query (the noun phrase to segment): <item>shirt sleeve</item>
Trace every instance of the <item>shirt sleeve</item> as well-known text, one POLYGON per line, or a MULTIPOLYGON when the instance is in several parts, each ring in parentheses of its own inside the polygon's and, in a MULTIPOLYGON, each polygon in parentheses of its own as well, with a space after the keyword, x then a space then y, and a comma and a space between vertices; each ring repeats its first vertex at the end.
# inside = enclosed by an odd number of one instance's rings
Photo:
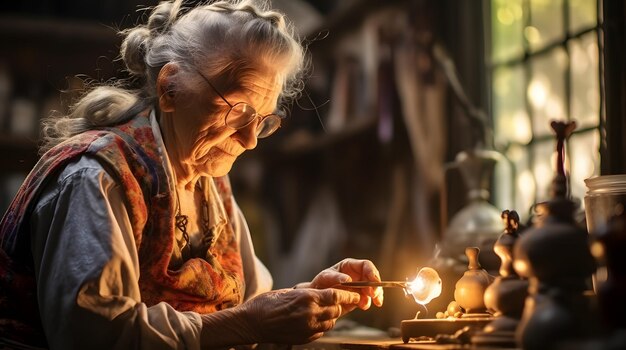
POLYGON ((168 304, 162 303, 149 307, 141 301, 139 285, 139 269, 138 256, 127 210, 124 203, 122 190, 96 159, 84 156, 77 161, 66 166, 44 189, 31 217, 31 241, 38 287, 38 299, 42 322, 51 349, 199 349, 202 322, 199 314, 191 312, 178 312, 168 304))
POLYGON ((256 255, 254 249, 249 228, 242 211, 233 198, 233 207, 236 211, 233 225, 237 239, 239 240, 240 251, 242 258, 246 288, 244 297, 246 301, 262 293, 270 291, 273 285, 273 280, 269 271, 256 255))

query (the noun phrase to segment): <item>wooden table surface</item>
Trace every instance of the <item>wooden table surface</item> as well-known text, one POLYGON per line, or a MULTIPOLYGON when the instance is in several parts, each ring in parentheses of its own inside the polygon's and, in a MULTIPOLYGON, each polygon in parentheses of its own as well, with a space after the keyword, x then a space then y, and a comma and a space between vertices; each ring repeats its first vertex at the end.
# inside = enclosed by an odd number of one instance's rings
POLYGON ((311 343, 302 345, 294 346, 291 350, 459 350, 463 349, 484 350, 512 350, 511 348, 479 347, 471 345, 445 344, 438 344, 433 341, 411 341, 405 344, 401 338, 371 339, 363 339, 347 337, 323 337, 311 343))

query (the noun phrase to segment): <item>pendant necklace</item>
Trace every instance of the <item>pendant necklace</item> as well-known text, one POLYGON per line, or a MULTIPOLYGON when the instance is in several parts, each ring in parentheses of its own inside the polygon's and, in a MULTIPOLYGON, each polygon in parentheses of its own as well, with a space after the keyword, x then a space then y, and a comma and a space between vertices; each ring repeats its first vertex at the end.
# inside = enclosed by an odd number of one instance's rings
POLYGON ((206 258, 208 251, 215 242, 215 238, 213 232, 210 227, 210 223, 209 206, 203 189, 199 181, 195 187, 201 191, 201 205, 202 233, 201 243, 199 247, 193 247, 187 230, 188 220, 189 222, 188 216, 181 213, 181 207, 178 192, 176 189, 177 213, 175 216, 175 226, 181 231, 184 244, 181 250, 181 254, 184 260, 194 257, 206 258))

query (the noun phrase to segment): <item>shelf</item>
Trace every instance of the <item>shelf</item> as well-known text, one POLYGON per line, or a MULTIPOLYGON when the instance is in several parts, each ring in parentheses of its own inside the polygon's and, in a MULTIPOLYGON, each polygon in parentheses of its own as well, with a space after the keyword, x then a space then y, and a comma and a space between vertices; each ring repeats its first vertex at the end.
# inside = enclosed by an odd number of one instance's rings
POLYGON ((24 87, 32 83, 43 85, 46 89, 57 90, 67 89, 67 77, 83 75, 101 82, 114 76, 121 66, 121 62, 115 60, 119 53, 119 47, 121 39, 113 28, 92 22, 75 20, 64 20, 40 17, 12 16, 4 14, 0 16, 0 41, 6 49, 0 60, 0 63, 7 65, 16 84, 20 84, 24 87))
MULTIPOLYGON (((97 79, 105 79, 111 76, 116 68, 114 60, 121 39, 117 34, 117 29, 92 21, 74 19, 47 17, 39 15, 1 13, 0 18, 0 41, 5 49, 0 60, 0 64, 5 65, 11 81, 11 92, 10 99, 21 97, 31 99, 37 106, 39 114, 48 97, 54 97, 67 87, 67 77, 82 74, 92 75, 95 71, 97 79)), ((14 172, 24 173, 29 172, 39 158, 36 136, 30 137, 10 134, 8 131, 0 132, 0 156, 3 174, 14 172)), ((11 116, 8 109, 2 111, 7 114, 4 118, 18 118, 17 114, 11 116)))

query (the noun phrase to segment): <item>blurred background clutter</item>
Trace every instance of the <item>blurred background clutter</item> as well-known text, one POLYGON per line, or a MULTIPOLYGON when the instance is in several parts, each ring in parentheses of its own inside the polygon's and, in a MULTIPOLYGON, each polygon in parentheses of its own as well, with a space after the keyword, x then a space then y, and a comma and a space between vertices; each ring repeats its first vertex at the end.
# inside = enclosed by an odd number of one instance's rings
MULTIPOLYGON (((303 96, 295 103, 279 134, 259 143, 256 151, 246 153, 230 173, 236 197, 249 221, 257 254, 272 271, 277 289, 311 279, 316 272, 347 256, 370 259, 378 265, 385 280, 413 279, 419 267, 437 265, 452 274, 466 270, 466 262, 455 246, 484 245, 483 266, 499 268, 487 251, 504 228, 499 213, 504 209, 516 209, 524 223, 531 219, 533 204, 546 200, 554 172, 554 144, 550 120, 576 120, 577 128, 566 147, 572 197, 581 205, 586 191, 584 180, 598 174, 624 173, 624 107, 624 6, 621 1, 597 0, 319 0, 272 0, 273 6, 288 14, 308 49, 313 65, 303 96)), ((39 120, 53 111, 66 111, 71 101, 88 87, 115 78, 126 78, 117 56, 121 39, 115 33, 141 20, 143 7, 156 5, 157 0, 21 0, 0 3, 0 208, 3 212, 37 158, 39 120)), ((349 317, 369 326, 385 330, 423 310, 397 290, 387 290, 383 309, 355 312, 349 317)), ((432 309, 437 312, 451 299, 442 297, 440 306, 433 300, 432 309)))

